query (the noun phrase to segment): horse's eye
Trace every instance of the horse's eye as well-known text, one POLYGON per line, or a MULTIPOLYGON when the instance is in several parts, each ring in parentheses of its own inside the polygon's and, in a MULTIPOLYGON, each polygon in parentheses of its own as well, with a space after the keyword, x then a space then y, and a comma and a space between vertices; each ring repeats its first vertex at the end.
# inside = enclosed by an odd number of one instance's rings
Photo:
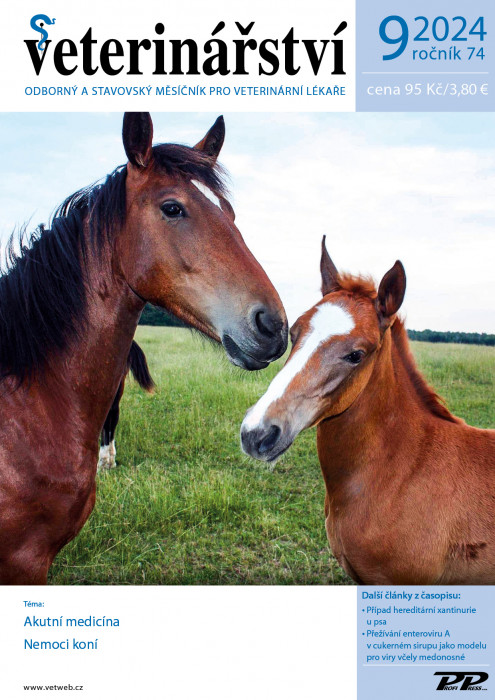
POLYGON ((171 219, 175 219, 186 216, 183 207, 175 201, 166 201, 161 207, 162 212, 167 218, 171 219))
POLYGON ((356 351, 354 351, 349 354, 343 358, 345 361, 350 363, 351 364, 356 365, 360 363, 364 356, 364 352, 360 350, 356 351))

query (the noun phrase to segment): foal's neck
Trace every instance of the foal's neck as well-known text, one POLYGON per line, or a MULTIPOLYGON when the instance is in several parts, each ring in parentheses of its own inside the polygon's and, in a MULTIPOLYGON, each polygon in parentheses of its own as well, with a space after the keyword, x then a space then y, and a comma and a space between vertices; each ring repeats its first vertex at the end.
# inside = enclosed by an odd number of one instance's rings
POLYGON ((393 462, 399 449, 412 449, 417 444, 416 437, 421 431, 420 425, 428 418, 428 412, 414 390, 390 328, 385 334, 368 384, 350 407, 340 415, 322 422, 318 427, 318 448, 320 459, 326 478, 340 481, 356 471, 372 469, 382 461, 393 462))

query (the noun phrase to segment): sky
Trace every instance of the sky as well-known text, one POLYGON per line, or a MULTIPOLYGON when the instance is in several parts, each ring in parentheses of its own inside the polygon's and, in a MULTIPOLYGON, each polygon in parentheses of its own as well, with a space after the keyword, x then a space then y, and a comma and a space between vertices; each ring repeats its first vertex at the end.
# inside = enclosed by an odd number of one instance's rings
MULTIPOLYGON (((495 114, 479 114, 231 113, 226 115, 226 141, 219 159, 229 172, 236 222, 246 242, 277 287, 291 322, 320 298, 319 263, 321 236, 326 233, 328 250, 339 270, 370 274, 378 281, 398 258, 404 263, 407 276, 407 291, 403 309, 409 328, 495 333, 495 114)), ((52 211, 68 194, 102 177, 126 160, 121 140, 122 115, 117 113, 4 113, 0 115, 0 244, 4 244, 13 229, 29 220, 31 227, 47 221, 52 211)), ((206 113, 161 113, 153 113, 154 141, 193 144, 200 140, 218 115, 206 113)))

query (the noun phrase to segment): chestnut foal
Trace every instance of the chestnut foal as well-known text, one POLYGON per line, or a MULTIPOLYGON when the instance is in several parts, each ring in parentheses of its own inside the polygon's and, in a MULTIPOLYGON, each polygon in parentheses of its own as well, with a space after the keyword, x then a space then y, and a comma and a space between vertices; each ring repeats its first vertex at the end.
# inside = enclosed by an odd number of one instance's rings
POLYGON ((232 362, 246 369, 261 369, 284 352, 287 342, 286 318, 280 299, 258 262, 248 250, 236 226, 216 161, 224 140, 224 123, 221 117, 194 148, 172 144, 152 145, 152 121, 148 113, 129 113, 124 116, 123 142, 129 163, 110 174, 105 182, 74 194, 59 209, 48 231, 41 228, 17 257, 12 254, 10 268, 0 281, 0 583, 43 584, 56 553, 80 531, 94 507, 99 435, 123 377, 137 323, 146 301, 166 308, 187 323, 223 345, 232 362))
POLYGON ((371 280, 339 274, 325 249, 323 239, 321 269, 323 299, 298 319, 291 330, 293 347, 289 359, 258 403, 248 411, 241 427, 242 449, 259 460, 272 461, 288 449, 300 430, 317 425, 317 448, 326 488, 325 512, 327 533, 332 550, 345 571, 360 584, 495 584, 495 431, 477 429, 452 416, 415 367, 403 321, 395 315, 402 304, 406 283, 404 268, 398 261, 382 280, 377 291, 371 280))

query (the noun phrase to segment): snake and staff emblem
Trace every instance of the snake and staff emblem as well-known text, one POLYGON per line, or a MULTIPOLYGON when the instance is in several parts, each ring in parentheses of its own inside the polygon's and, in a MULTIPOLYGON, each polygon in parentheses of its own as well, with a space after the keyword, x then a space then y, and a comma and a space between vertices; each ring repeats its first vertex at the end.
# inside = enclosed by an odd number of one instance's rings
POLYGON ((48 38, 48 32, 44 28, 45 24, 49 25, 53 25, 55 22, 55 18, 51 19, 46 15, 42 14, 39 14, 32 17, 30 21, 30 26, 37 32, 41 33, 41 38, 37 45, 38 50, 43 51, 45 47, 45 43, 48 38))

